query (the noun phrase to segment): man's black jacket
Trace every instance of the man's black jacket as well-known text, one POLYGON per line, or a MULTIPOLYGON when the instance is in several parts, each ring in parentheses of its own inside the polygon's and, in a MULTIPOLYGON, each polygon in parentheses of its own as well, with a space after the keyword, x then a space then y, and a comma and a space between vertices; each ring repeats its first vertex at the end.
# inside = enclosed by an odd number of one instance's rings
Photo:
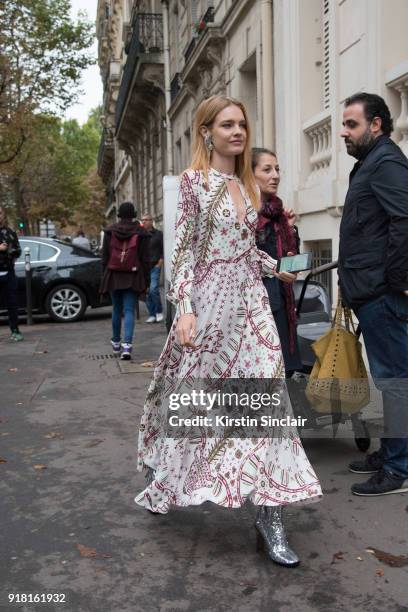
POLYGON ((21 254, 21 250, 19 242, 18 237, 15 231, 5 225, 0 228, 0 244, 6 243, 8 245, 8 249, 4 251, 0 251, 0 272, 3 272, 12 270, 14 266, 14 262, 21 254))
POLYGON ((163 233, 156 228, 154 228, 148 232, 150 238, 150 242, 149 246, 150 250, 150 262, 152 267, 157 265, 158 261, 163 258, 163 233))
POLYGON ((343 299, 348 306, 355 308, 390 291, 401 292, 408 289, 408 160, 400 149, 389 137, 382 135, 376 139, 364 159, 356 163, 350 175, 350 183, 345 202, 340 229, 339 262, 338 270, 340 287, 343 299))

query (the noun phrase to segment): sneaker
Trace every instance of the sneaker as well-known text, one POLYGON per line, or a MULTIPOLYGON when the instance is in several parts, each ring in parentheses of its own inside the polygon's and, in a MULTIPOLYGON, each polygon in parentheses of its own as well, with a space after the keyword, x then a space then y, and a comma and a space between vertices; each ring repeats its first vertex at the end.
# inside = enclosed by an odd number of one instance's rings
POLYGON ((367 474, 376 473, 382 468, 383 464, 383 460, 377 450, 375 452, 366 455, 366 457, 362 460, 351 462, 349 465, 349 470, 354 473, 367 474))
POLYGON ((367 482, 359 484, 353 484, 351 490, 353 494, 361 496, 378 496, 396 493, 401 493, 408 492, 408 479, 397 477, 383 469, 381 469, 371 477, 367 482))
POLYGON ((18 330, 14 330, 11 335, 10 339, 17 342, 20 341, 24 340, 24 338, 20 331, 18 330))
POLYGON ((164 317, 163 313, 159 313, 157 314, 156 315, 156 322, 162 322, 164 318, 164 317))
POLYGON ((123 360, 131 360, 132 344, 126 343, 122 343, 121 346, 122 351, 121 354, 120 358, 123 360))
POLYGON ((156 317, 154 316, 149 316, 147 320, 146 318, 146 323, 155 323, 156 321, 156 317))
POLYGON ((113 354, 117 355, 120 354, 121 346, 120 340, 119 342, 115 342, 112 340, 111 339, 111 343, 113 354))

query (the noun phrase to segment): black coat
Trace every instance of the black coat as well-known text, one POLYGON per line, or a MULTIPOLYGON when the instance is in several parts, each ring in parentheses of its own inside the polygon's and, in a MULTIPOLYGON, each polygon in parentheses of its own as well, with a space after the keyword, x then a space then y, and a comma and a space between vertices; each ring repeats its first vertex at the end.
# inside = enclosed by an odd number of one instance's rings
POLYGON ((159 230, 156 227, 151 230, 147 231, 147 233, 150 237, 150 242, 149 244, 151 261, 150 262, 152 267, 156 266, 159 260, 164 258, 163 249, 163 233, 159 230))
POLYGON ((340 230, 339 261, 338 270, 340 287, 345 305, 355 308, 388 292, 401 292, 408 289, 408 160, 398 146, 389 138, 383 135, 377 138, 364 159, 356 163, 350 175, 350 183, 344 206, 340 230))
POLYGON ((17 258, 21 255, 21 248, 19 242, 18 237, 15 231, 5 225, 0 228, 0 244, 4 243, 8 245, 8 249, 4 251, 0 251, 0 271, 4 272, 7 271, 11 271, 14 267, 14 263, 17 258))

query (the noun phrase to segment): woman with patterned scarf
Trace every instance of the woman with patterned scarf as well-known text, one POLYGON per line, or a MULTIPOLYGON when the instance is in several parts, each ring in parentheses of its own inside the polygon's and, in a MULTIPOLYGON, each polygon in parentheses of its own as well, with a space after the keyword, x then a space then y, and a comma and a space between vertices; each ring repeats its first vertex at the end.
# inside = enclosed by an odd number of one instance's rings
MULTIPOLYGON (((275 259, 298 253, 300 240, 295 225, 295 213, 291 210, 285 210, 281 199, 276 196, 280 180, 280 171, 276 154, 269 150, 255 147, 252 151, 252 166, 256 181, 261 192, 262 207, 258 216, 258 224, 256 234, 257 246, 275 259)), ((291 284, 282 282, 277 278, 265 277, 263 280, 268 293, 271 307, 280 338, 282 351, 285 364, 286 376, 291 377, 294 371, 302 368, 296 332, 296 322, 295 303, 293 289, 291 284)))

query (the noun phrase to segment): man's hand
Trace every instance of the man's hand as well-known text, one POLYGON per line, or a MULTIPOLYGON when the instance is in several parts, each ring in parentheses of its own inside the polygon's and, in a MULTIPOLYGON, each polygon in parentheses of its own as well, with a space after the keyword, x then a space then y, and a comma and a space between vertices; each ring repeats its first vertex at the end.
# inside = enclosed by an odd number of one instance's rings
POLYGON ((294 210, 292 209, 286 209, 285 207, 284 212, 284 213, 287 218, 289 226, 292 228, 296 221, 296 214, 294 210))
POLYGON ((155 267, 162 268, 164 260, 163 259, 162 257, 157 263, 155 267))
POLYGON ((402 293, 404 293, 404 295, 408 296, 408 290, 406 290, 402 293))
POLYGON ((297 278, 297 274, 295 274, 283 271, 275 274, 280 281, 287 283, 293 283, 297 278))
POLYGON ((196 334, 196 316, 193 314, 184 314, 179 317, 176 328, 176 333, 179 341, 181 345, 190 348, 196 348, 194 341, 196 334))
POLYGON ((2 252, 7 250, 8 249, 8 245, 7 243, 3 243, 1 244, 0 245, 0 251, 2 251, 2 252))

